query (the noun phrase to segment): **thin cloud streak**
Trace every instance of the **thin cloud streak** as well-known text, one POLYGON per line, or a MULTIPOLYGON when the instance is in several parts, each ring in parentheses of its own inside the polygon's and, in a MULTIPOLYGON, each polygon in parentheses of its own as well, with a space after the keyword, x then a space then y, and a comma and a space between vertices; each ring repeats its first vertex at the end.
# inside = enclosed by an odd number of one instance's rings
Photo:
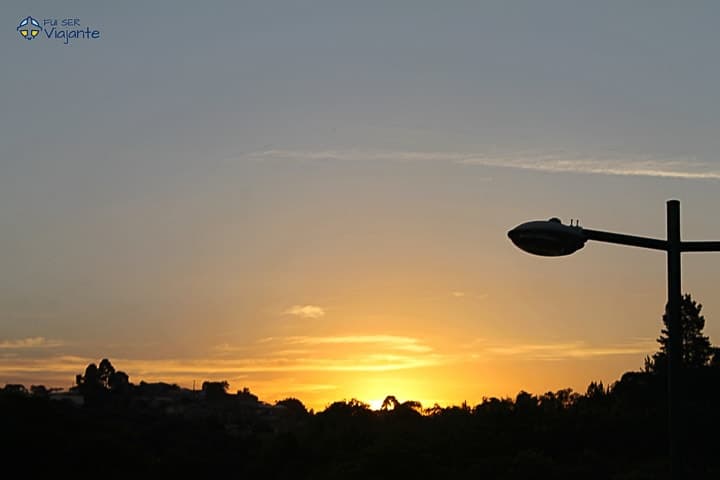
MULTIPOLYGON (((201 378, 234 380, 252 375, 309 372, 321 373, 325 372, 364 373, 400 371, 447 365, 464 364, 493 359, 554 361, 599 358, 610 356, 646 354, 655 350, 656 346, 654 339, 638 339, 624 343, 591 345, 583 341, 544 342, 520 342, 477 339, 452 352, 437 352, 417 338, 391 335, 340 335, 336 336, 307 336, 273 337, 262 339, 250 345, 245 353, 238 353, 242 358, 224 355, 205 358, 166 358, 162 359, 112 358, 113 363, 131 376, 131 380, 186 382, 201 378)), ((58 354, 50 356, 33 349, 21 350, 13 348, 22 355, 0 356, 0 379, 35 378, 56 378, 60 384, 67 384, 90 363, 97 362, 97 358, 58 354)), ((13 341, 12 345, 38 345, 46 343, 39 340, 21 342, 13 341)), ((218 349, 223 353, 241 350, 226 344, 218 349)))
POLYGON ((323 317, 325 314, 325 309, 322 307, 314 305, 294 305, 283 312, 284 314, 293 315, 303 318, 310 319, 315 319, 323 317))
POLYGON ((490 343, 483 345, 485 342, 481 340, 476 342, 477 347, 473 348, 476 358, 483 356, 510 356, 541 360, 579 359, 596 357, 620 355, 632 355, 652 352, 657 346, 655 341, 651 339, 639 339, 635 341, 620 344, 600 345, 590 345, 583 341, 539 343, 490 343))
MULTIPOLYGON (((340 336, 316 336, 272 337, 258 340, 254 345, 236 347, 225 343, 210 349, 214 354, 207 358, 181 359, 177 358, 153 359, 113 358, 114 363, 137 380, 149 377, 160 378, 164 375, 173 379, 180 378, 215 377, 219 375, 234 376, 249 374, 304 372, 382 372, 413 369, 445 364, 458 360, 453 356, 433 353, 433 349, 416 338, 390 335, 344 335, 340 336)), ((0 377, 15 377, 22 374, 54 374, 71 379, 89 363, 98 361, 94 358, 60 355, 42 357, 30 355, 0 358, 0 377)))
POLYGON ((665 158, 646 155, 609 153, 594 155, 587 155, 561 150, 553 152, 543 151, 497 152, 488 153, 454 152, 388 151, 331 150, 317 151, 301 151, 276 149, 250 154, 251 158, 262 160, 274 159, 278 160, 335 161, 383 161, 406 162, 420 161, 425 162, 436 161, 467 165, 472 165, 538 171, 552 173, 570 173, 669 178, 697 180, 720 180, 720 171, 707 164, 690 157, 684 158, 665 158))
POLYGON ((21 339, 0 341, 0 350, 32 349, 39 348, 50 348, 62 346, 64 343, 58 340, 49 340, 44 337, 37 336, 39 337, 29 337, 21 339))
POLYGON ((391 348, 415 352, 427 352, 432 351, 432 348, 421 343, 419 339, 410 337, 387 335, 352 335, 348 336, 318 336, 314 337, 308 336, 285 337, 285 342, 289 344, 315 345, 344 344, 374 344, 383 345, 391 348))
MULTIPOLYGON (((445 361, 443 356, 435 354, 419 357, 406 355, 373 354, 369 355, 355 355, 342 358, 295 358, 213 359, 202 360, 182 359, 170 359, 150 360, 119 358, 113 359, 113 363, 133 377, 168 375, 176 376, 191 375, 204 375, 283 372, 378 372, 402 370, 439 365, 445 361)), ((71 362, 67 357, 52 357, 39 359, 0 359, 0 376, 34 373, 46 373, 67 374, 69 380, 82 371, 86 365, 97 360, 93 358, 74 357, 71 362)))

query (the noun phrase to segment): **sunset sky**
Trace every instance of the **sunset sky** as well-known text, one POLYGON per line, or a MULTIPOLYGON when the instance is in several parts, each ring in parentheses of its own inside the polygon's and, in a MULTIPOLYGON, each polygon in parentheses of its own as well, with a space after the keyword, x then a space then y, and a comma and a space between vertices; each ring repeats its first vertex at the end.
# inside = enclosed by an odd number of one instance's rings
MULTIPOLYGON (((663 238, 666 199, 681 199, 684 239, 720 239, 720 53, 719 6, 716 2, 468 1, 271 1, 97 3, 12 1, 2 6, 0 93, 0 383, 43 384, 68 388, 88 363, 107 357, 134 382, 163 380, 189 387, 204 380, 229 380, 233 392, 246 386, 268 403, 293 395, 317 410, 335 400, 355 398, 375 404, 389 394, 425 404, 479 403, 483 396, 513 396, 522 389, 538 394, 567 387, 583 391, 591 380, 611 383, 656 351, 665 299, 665 257, 659 252, 591 243, 573 256, 551 259, 524 254, 510 243, 505 232, 521 222, 555 216, 593 228, 663 238), (28 14, 36 18, 75 18, 100 30, 101 38, 64 43, 48 38, 23 39, 15 28, 28 14)), ((720 343, 720 254, 686 254, 683 261, 683 289, 703 304, 710 340, 720 343)))

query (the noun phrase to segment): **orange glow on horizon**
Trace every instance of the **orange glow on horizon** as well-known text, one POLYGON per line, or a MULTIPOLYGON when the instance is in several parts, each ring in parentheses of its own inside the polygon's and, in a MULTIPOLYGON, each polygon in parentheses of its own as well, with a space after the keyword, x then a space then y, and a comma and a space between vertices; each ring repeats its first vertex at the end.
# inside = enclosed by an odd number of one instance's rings
MULTIPOLYGON (((244 348, 244 356, 228 345, 220 345, 209 358, 148 359, 110 358, 116 368, 129 374, 133 383, 162 381, 200 389, 203 381, 229 381, 231 393, 247 387, 262 400, 271 403, 289 397, 299 398, 309 409, 322 410, 334 401, 357 399, 378 408, 386 396, 393 395, 401 401, 410 400, 420 401, 425 409, 437 403, 443 406, 463 403, 478 404, 484 396, 512 397, 523 389, 537 394, 568 387, 581 392, 591 380, 603 380, 606 384, 618 379, 630 359, 639 367, 645 354, 652 351, 652 340, 644 339, 620 345, 588 345, 582 342, 530 343, 516 341, 504 343, 477 339, 450 350, 419 338, 394 335, 340 335, 336 336, 298 336, 263 338, 244 348), (609 365, 616 373, 607 373, 609 365)), ((58 355, 35 359, 18 359, 11 357, 0 359, 0 376, 17 383, 22 378, 31 378, 33 383, 46 383, 50 386, 69 387, 77 373, 82 373, 87 364, 99 362, 99 358, 58 355)), ((36 347, 40 340, 25 342, 36 347)))

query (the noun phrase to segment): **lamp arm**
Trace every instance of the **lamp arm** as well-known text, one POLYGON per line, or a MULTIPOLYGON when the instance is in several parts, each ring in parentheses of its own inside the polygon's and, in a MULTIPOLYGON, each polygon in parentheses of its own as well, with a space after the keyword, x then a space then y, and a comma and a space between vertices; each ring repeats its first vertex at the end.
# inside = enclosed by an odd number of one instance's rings
MULTIPOLYGON (((652 249, 658 250, 667 251, 667 243, 665 240, 636 236, 622 234, 602 231, 583 228, 583 232, 588 240, 598 241, 608 243, 652 249)), ((720 242, 716 242, 720 247, 720 242)), ((698 243, 696 242, 687 242, 690 243, 698 243)))
POLYGON ((688 242, 681 242, 681 246, 680 248, 682 252, 720 252, 720 241, 690 241, 688 242))

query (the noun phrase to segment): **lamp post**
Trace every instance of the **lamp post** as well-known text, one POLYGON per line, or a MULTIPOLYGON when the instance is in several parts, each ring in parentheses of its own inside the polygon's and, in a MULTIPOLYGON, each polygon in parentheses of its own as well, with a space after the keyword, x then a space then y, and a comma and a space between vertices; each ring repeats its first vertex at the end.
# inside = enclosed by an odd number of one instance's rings
POLYGON ((667 238, 663 240, 588 229, 575 225, 563 225, 557 217, 546 221, 533 221, 524 223, 509 231, 508 235, 512 242, 521 249, 532 254, 544 256, 562 256, 571 254, 582 248, 588 240, 631 246, 663 251, 667 253, 667 278, 668 282, 667 303, 669 349, 668 354, 668 436, 671 480, 684 480, 684 470, 681 433, 683 412, 682 385, 682 325, 680 319, 681 287, 681 252, 720 252, 720 241, 701 241, 685 242, 681 240, 680 227, 680 201, 670 199, 667 203, 667 238))

